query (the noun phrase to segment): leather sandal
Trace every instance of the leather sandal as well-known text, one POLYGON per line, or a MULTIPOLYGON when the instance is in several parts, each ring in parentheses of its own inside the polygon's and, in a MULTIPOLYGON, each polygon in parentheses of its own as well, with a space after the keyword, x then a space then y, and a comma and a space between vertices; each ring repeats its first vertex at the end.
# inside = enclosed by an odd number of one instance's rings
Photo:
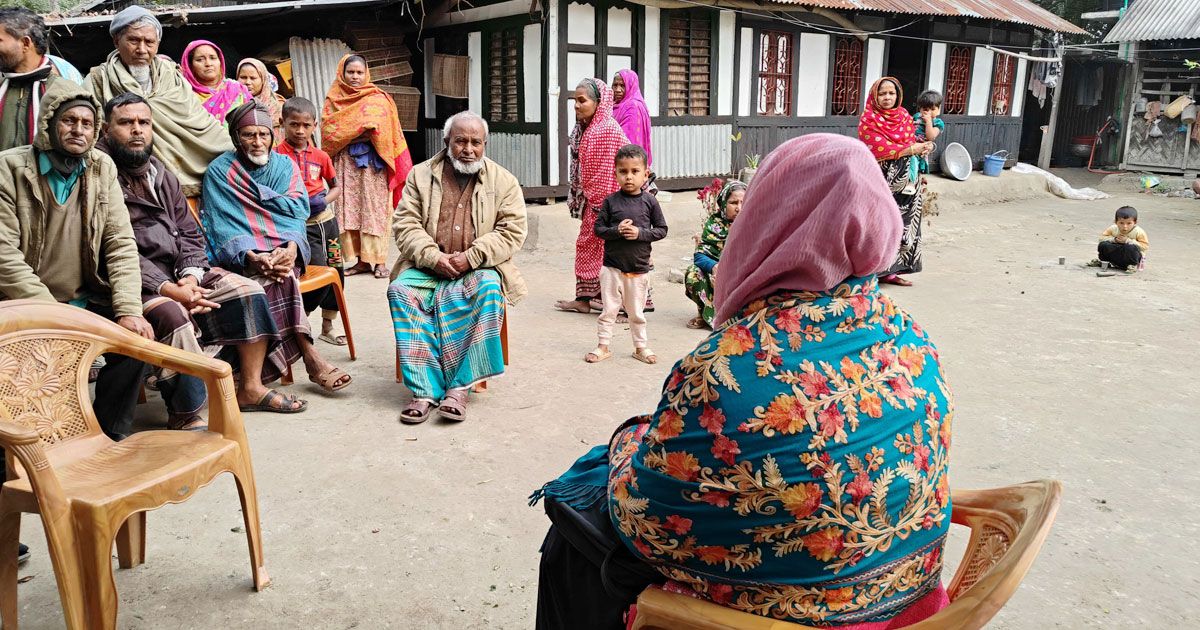
POLYGON ((434 404, 430 401, 424 400, 413 400, 401 410, 399 417, 400 421, 405 424, 414 425, 425 422, 431 414, 434 408, 434 404))
POLYGON ((248 405, 238 405, 241 412, 266 412, 286 414, 292 414, 301 412, 307 409, 307 401, 284 395, 271 388, 256 403, 248 405), (290 407, 295 403, 299 403, 298 407, 290 407), (283 404, 274 404, 279 401, 283 404))
POLYGON ((352 377, 338 367, 333 367, 315 375, 309 374, 310 381, 322 387, 326 392, 331 393, 341 390, 348 386, 352 381, 352 377))
POLYGON ((447 391, 438 408, 440 414, 444 419, 461 422, 466 419, 466 409, 468 393, 466 389, 461 389, 455 388, 447 391))

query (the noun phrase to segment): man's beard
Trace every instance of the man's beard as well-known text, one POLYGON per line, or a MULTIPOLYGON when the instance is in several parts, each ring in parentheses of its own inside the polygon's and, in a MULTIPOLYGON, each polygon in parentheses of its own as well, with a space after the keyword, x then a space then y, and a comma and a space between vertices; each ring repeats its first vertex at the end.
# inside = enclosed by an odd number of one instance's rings
POLYGON ((12 59, 5 51, 0 51, 0 72, 9 73, 15 72, 22 59, 19 53, 14 57, 12 59))
POLYGON ((130 73, 141 86, 146 86, 151 85, 152 82, 151 69, 149 65, 136 65, 127 67, 130 73))
POLYGON ((483 165, 482 159, 471 162, 463 162, 451 156, 452 167, 460 174, 467 175, 475 175, 482 169, 483 165))
POLYGON ((268 164, 270 159, 270 153, 264 153, 261 155, 254 155, 247 152, 244 155, 248 161, 257 166, 264 166, 268 164))
POLYGON ((114 143, 110 146, 112 158, 118 167, 126 170, 139 168, 145 165, 150 159, 152 152, 152 142, 147 144, 143 150, 137 150, 126 148, 125 146, 114 143))

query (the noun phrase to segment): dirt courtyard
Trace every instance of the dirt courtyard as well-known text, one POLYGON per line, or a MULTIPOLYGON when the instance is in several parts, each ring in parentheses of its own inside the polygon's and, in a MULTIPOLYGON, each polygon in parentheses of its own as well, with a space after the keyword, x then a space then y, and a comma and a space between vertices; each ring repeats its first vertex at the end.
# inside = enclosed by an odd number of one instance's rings
MULTIPOLYGON (((573 291, 572 250, 576 227, 563 206, 531 205, 537 244, 517 257, 532 294, 510 313, 511 370, 472 401, 467 422, 401 426, 396 418, 409 393, 393 380, 393 344, 384 281, 358 275, 347 282, 359 360, 350 363, 344 350, 320 343, 323 352, 356 378, 348 390, 327 398, 305 381, 289 388, 311 400, 308 412, 298 415, 246 414, 258 484, 271 589, 255 594, 233 478, 224 475, 186 504, 165 507, 148 515, 147 565, 117 572, 120 628, 532 628, 536 598, 538 550, 548 522, 525 498, 631 415, 652 410, 670 365, 706 334, 683 327, 694 311, 681 285, 667 283, 668 269, 684 265, 699 227, 699 205, 693 193, 678 193, 664 206, 671 236, 655 249, 655 311, 648 320, 651 343, 663 362, 651 367, 633 360, 627 332, 618 331, 612 360, 592 367, 580 359, 595 343, 595 317, 554 312, 552 303, 573 291)), ((1018 202, 945 209, 926 226, 925 271, 914 277, 916 287, 888 289, 921 322, 940 349, 957 405, 950 479, 955 488, 995 487, 1037 478, 1060 478, 1066 491, 1054 531, 1019 591, 994 620, 994 628, 1183 628, 1200 620, 1200 507, 1194 499, 1200 476, 1192 459, 1200 430, 1200 389, 1192 372, 1200 336, 1200 295, 1193 277, 1200 238, 1200 201, 1120 193, 1113 199, 1085 203, 1044 196, 1018 202), (1147 271, 1131 276, 1101 277, 1080 265, 1094 256, 1096 236, 1124 203, 1136 206, 1152 243, 1147 271)), ((19 601, 23 628, 63 628, 57 590, 39 520, 25 517, 22 537, 34 554, 20 572, 19 601)), ((162 404, 155 397, 138 411, 145 426, 161 425, 162 404)))

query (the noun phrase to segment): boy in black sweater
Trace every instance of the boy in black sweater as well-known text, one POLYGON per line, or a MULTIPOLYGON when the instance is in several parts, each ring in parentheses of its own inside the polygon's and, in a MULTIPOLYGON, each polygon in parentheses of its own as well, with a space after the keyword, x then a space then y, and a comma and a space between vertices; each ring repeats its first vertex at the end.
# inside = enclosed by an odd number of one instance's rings
POLYGON ((628 316, 635 350, 633 356, 644 363, 655 364, 658 358, 648 347, 644 309, 649 284, 647 274, 650 270, 651 243, 667 236, 667 226, 661 208, 653 195, 644 194, 643 187, 648 177, 646 152, 638 145, 628 144, 620 149, 615 155, 615 173, 620 189, 605 200, 595 222, 595 234, 605 241, 604 259, 600 279, 603 308, 598 325, 598 347, 584 357, 587 362, 595 363, 611 357, 610 346, 613 326, 623 305, 628 316))

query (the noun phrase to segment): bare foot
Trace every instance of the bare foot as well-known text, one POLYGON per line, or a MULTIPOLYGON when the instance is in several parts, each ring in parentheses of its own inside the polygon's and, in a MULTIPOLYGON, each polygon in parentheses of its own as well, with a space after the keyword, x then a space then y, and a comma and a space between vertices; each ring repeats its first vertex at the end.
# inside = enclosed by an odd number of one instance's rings
POLYGON ((591 312, 591 307, 589 303, 585 301, 575 300, 568 301, 564 300, 560 300, 555 303, 555 308, 561 311, 582 313, 583 314, 587 314, 591 312))

